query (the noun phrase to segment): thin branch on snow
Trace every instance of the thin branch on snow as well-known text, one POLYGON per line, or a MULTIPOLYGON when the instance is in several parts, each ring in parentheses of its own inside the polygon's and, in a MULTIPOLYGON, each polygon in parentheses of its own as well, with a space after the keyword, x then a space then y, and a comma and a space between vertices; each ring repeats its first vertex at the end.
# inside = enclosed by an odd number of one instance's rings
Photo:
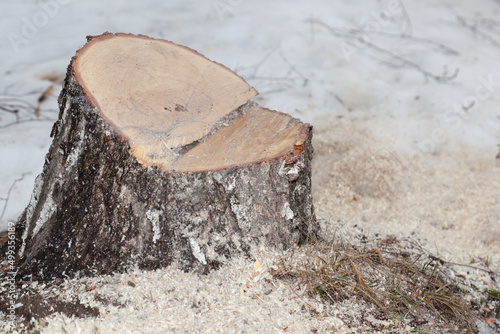
POLYGON ((282 77, 264 76, 258 75, 259 70, 266 62, 280 47, 276 47, 268 52, 254 65, 237 69, 236 72, 240 73, 244 71, 249 71, 250 75, 241 75, 247 80, 261 80, 268 83, 271 87, 277 82, 279 83, 279 87, 268 89, 270 90, 261 90, 260 93, 265 94, 275 93, 284 91, 300 83, 304 87, 308 84, 309 80, 287 59, 280 49, 279 55, 283 62, 289 66, 287 73, 293 73, 297 76, 290 76, 286 75, 282 77))
POLYGON ((289 65, 289 68, 290 72, 293 72, 297 74, 303 81, 303 86, 305 87, 307 84, 309 79, 307 78, 299 71, 298 70, 285 56, 281 50, 280 52, 280 56, 283 60, 283 61, 289 65))
MULTIPOLYGON (((377 33, 378 35, 396 39, 402 39, 417 42, 428 45, 445 54, 450 55, 457 55, 461 54, 457 51, 441 43, 431 40, 424 38, 417 37, 404 33, 399 34, 380 31, 377 33)), ((362 34, 363 32, 357 28, 353 30, 349 30, 357 34, 362 34)))
MULTIPOLYGON (((376 32, 377 36, 381 36, 394 39, 400 39, 407 40, 419 43, 426 44, 448 55, 458 55, 459 52, 441 43, 428 39, 420 37, 416 37, 410 34, 404 32, 398 33, 393 33, 380 30, 376 32)), ((405 6, 401 4, 401 18, 399 26, 399 31, 413 31, 413 26, 405 6)), ((366 33, 366 32, 360 29, 350 29, 349 32, 355 34, 359 36, 366 33)), ((381 12, 384 8, 380 8, 381 12)))
POLYGON ((466 18, 462 16, 454 9, 449 6, 459 24, 474 34, 478 38, 480 38, 486 41, 495 47, 500 48, 500 36, 497 38, 490 34, 496 29, 500 31, 500 22, 494 19, 481 18, 477 21, 473 23, 469 22, 466 18), (480 29, 484 27, 488 31, 486 32, 480 29))
POLYGON ((18 123, 20 119, 19 112, 24 110, 28 111, 32 109, 34 110, 34 106, 33 106, 28 102, 24 100, 16 98, 0 98, 0 111, 4 111, 9 113, 14 114, 16 119, 14 123, 18 123))
POLYGON ((41 95, 39 91, 35 91, 25 94, 7 94, 0 95, 0 112, 6 112, 15 116, 15 120, 9 123, 0 125, 0 130, 20 123, 35 121, 55 121, 55 118, 50 116, 50 113, 58 112, 56 109, 46 108, 41 108, 40 104, 50 95, 51 91, 45 90, 41 95), (35 94, 40 95, 38 98, 38 106, 34 105, 25 99, 21 98, 35 94))
POLYGON ((485 269, 480 267, 452 262, 447 261, 441 258, 434 255, 429 251, 423 247, 415 240, 411 238, 406 239, 423 253, 427 254, 427 256, 433 260, 437 260, 441 265, 454 266, 458 266, 465 267, 485 272, 493 276, 497 276, 500 277, 500 273, 494 271, 490 269, 485 269))
POLYGON ((251 74, 247 75, 243 75, 245 78, 252 77, 256 76, 259 69, 267 60, 278 48, 277 46, 266 53, 255 65, 239 67, 235 69, 235 72, 239 73, 241 75, 241 73, 247 70, 251 71, 251 74))
POLYGON ((466 28, 472 32, 478 37, 480 37, 484 39, 489 42, 489 43, 495 47, 500 48, 500 42, 499 42, 492 36, 482 31, 475 25, 468 23, 466 19, 462 17, 457 15, 457 20, 466 28))
POLYGON ((275 51, 276 51, 277 47, 270 51, 254 66, 254 70, 252 76, 256 76, 258 70, 275 51))
POLYGON ((47 117, 42 117, 38 118, 35 118, 23 119, 5 124, 4 125, 0 125, 0 129, 4 129, 16 125, 23 123, 38 122, 55 122, 55 119, 47 117))
MULTIPOLYGON (((399 66, 410 67, 423 74, 426 80, 430 78, 439 82, 448 82, 456 78, 459 72, 458 68, 451 74, 445 73, 442 75, 435 74, 427 70, 417 63, 402 56, 396 54, 388 50, 366 40, 362 38, 357 38, 356 36, 360 31, 355 29, 345 32, 331 26, 319 20, 314 20, 314 23, 323 27, 330 31, 333 34, 338 37, 349 40, 355 39, 360 43, 374 52, 378 55, 388 57, 390 60, 382 63, 392 66, 399 66)), ((439 48, 449 53, 457 52, 439 43, 433 43, 434 46, 440 46, 439 48)), ((410 37, 404 34, 398 36, 401 38, 411 39, 417 41, 425 41, 429 44, 429 41, 424 39, 410 37)))
POLYGON ((20 178, 14 180, 9 189, 7 193, 7 197, 4 198, 0 198, 0 201, 4 201, 4 206, 2 212, 0 216, 0 219, 3 219, 5 213, 7 208, 8 202, 10 198, 10 195, 15 186, 17 182, 23 181, 25 176, 30 174, 32 173, 26 172, 28 173, 23 173, 20 178))

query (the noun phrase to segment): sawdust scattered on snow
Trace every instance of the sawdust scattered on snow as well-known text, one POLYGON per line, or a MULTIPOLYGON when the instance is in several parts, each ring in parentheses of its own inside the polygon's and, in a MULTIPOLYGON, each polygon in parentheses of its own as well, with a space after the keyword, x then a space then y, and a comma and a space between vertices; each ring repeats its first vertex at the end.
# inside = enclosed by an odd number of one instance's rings
MULTIPOLYGON (((313 191, 317 215, 335 224, 322 226, 327 233, 340 228, 347 232, 354 227, 366 234, 391 234, 414 237, 449 260, 469 261, 469 256, 489 258, 498 269, 500 249, 500 206, 498 202, 500 185, 500 161, 490 154, 465 150, 459 153, 434 156, 417 156, 409 160, 385 149, 369 132, 339 122, 315 128, 314 187, 313 191)), ((373 327, 364 327, 367 323, 376 327, 377 319, 346 323, 346 316, 356 319, 373 307, 361 301, 351 300, 329 305, 303 294, 300 287, 289 288, 284 281, 272 277, 268 272, 280 253, 255 254, 263 263, 257 267, 251 259, 235 259, 219 270, 203 276, 181 272, 174 266, 160 270, 147 272, 137 270, 127 274, 67 280, 55 291, 39 290, 45 294, 54 294, 68 300, 77 296, 83 304, 100 308, 101 318, 78 319, 56 314, 41 320, 38 326, 43 333, 112 333, 121 332, 224 333, 247 332, 263 333, 286 332, 373 332, 373 327)), ((408 333, 410 328, 401 328, 401 333, 408 333)))

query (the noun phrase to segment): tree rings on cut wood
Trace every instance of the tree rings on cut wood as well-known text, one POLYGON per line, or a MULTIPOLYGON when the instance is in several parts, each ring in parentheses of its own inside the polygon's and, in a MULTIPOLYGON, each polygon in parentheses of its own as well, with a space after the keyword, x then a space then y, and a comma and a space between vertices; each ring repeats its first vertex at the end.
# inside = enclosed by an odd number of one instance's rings
POLYGON ((73 66, 76 78, 92 103, 123 137, 128 138, 133 153, 140 162, 147 165, 154 164, 168 166, 172 156, 164 151, 184 146, 199 140, 214 130, 227 115, 256 95, 256 91, 241 78, 225 67, 209 60, 192 50, 163 40, 156 40, 139 36, 109 34, 98 38, 91 39, 75 58, 73 66))
POLYGON ((248 100, 258 93, 235 73, 188 48, 163 40, 133 35, 108 33, 92 37, 71 61, 59 100, 60 115, 52 130, 53 139, 42 174, 37 177, 31 201, 17 222, 17 257, 21 275, 42 279, 69 276, 102 274, 126 270, 131 267, 154 268, 175 264, 184 270, 205 271, 216 267, 236 255, 251 256, 253 252, 266 247, 285 249, 317 233, 311 194, 312 127, 286 114, 266 109, 248 100))

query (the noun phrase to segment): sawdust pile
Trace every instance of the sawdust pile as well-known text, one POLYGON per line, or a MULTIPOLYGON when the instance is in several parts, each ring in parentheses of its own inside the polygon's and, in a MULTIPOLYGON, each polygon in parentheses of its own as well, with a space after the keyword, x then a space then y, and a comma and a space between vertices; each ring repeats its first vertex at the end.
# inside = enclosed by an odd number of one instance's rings
MULTIPOLYGON (((428 249, 451 261, 466 262, 476 260, 487 261, 494 268, 500 268, 500 162, 492 151, 480 152, 469 147, 459 152, 436 155, 412 154, 409 158, 389 150, 369 132, 349 124, 338 122, 315 128, 315 154, 313 169, 313 192, 317 215, 324 218, 337 221, 344 227, 355 226, 367 233, 391 234, 419 239, 428 249)), ((339 226, 330 226, 333 230, 339 226)))

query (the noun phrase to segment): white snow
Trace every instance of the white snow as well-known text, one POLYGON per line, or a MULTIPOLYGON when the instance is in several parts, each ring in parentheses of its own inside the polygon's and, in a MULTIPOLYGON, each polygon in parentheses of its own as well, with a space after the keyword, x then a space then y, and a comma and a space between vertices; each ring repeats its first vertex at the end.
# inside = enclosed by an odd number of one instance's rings
MULTIPOLYGON (((55 88, 50 99, 42 104, 41 118, 36 119, 30 111, 19 111, 20 119, 31 121, 0 128, 0 209, 0 229, 5 229, 9 220, 14 222, 28 202, 34 179, 41 170, 51 140, 48 135, 57 114, 56 98, 68 64, 75 51, 85 44, 85 35, 97 35, 105 31, 138 33, 166 39, 188 46, 235 70, 260 92, 256 100, 264 106, 289 113, 315 125, 324 117, 357 123, 374 133, 381 144, 405 158, 417 152, 436 153, 459 150, 465 146, 495 152, 500 141, 500 71, 498 67, 498 54, 500 47, 500 24, 497 19, 500 9, 498 1, 402 1, 403 6, 394 1, 357 1, 337 3, 315 0, 292 5, 286 1, 156 1, 126 2, 120 1, 20 0, 0 3, 2 37, 0 60, 0 103, 14 103, 14 99, 22 99, 36 106, 38 97, 52 84, 47 78, 56 78, 55 88), (458 71, 456 78, 443 82, 424 76, 422 70, 437 76, 448 76, 458 71), (370 47, 367 42, 403 58, 390 58, 387 53, 370 47), (355 36, 362 38, 366 44, 344 34, 357 29, 355 36), (8 202, 3 212, 3 204, 8 196, 8 202), (419 71, 410 64, 419 65, 419 71)), ((15 115, 0 110, 0 127, 16 121, 15 115)))
MULTIPOLYGON (((213 0, 208 1, 180 0, 165 1, 155 0, 133 1, 17 0, 0 2, 0 106, 20 109, 17 115, 0 108, 0 230, 7 230, 8 222, 15 221, 29 202, 35 178, 41 171, 51 140, 49 134, 58 114, 57 97, 71 57, 86 41, 85 36, 111 32, 126 32, 167 39, 192 48, 234 70, 261 93, 254 100, 263 106, 285 112, 319 127, 329 123, 340 124, 358 134, 366 132, 376 150, 385 150, 404 163, 417 156, 435 165, 438 156, 449 154, 448 161, 474 153, 494 159, 499 150, 500 138, 500 2, 496 0, 422 0, 340 1, 318 0, 295 2, 280 0, 271 1, 213 0), (42 103, 39 118, 35 117, 33 109, 42 93, 52 84, 55 88, 49 99, 42 103)), ((500 204, 491 198, 492 217, 484 234, 498 235, 500 204)), ((332 127, 332 137, 349 147, 350 136, 336 137, 332 127)), ((406 226, 402 222, 398 232, 405 234, 406 226)), ((437 211, 440 202, 428 203, 437 211)), ((429 212, 422 223, 433 218, 429 212)), ((498 240, 490 243, 498 248, 498 240)), ((456 203, 452 198, 443 202, 456 203)))

